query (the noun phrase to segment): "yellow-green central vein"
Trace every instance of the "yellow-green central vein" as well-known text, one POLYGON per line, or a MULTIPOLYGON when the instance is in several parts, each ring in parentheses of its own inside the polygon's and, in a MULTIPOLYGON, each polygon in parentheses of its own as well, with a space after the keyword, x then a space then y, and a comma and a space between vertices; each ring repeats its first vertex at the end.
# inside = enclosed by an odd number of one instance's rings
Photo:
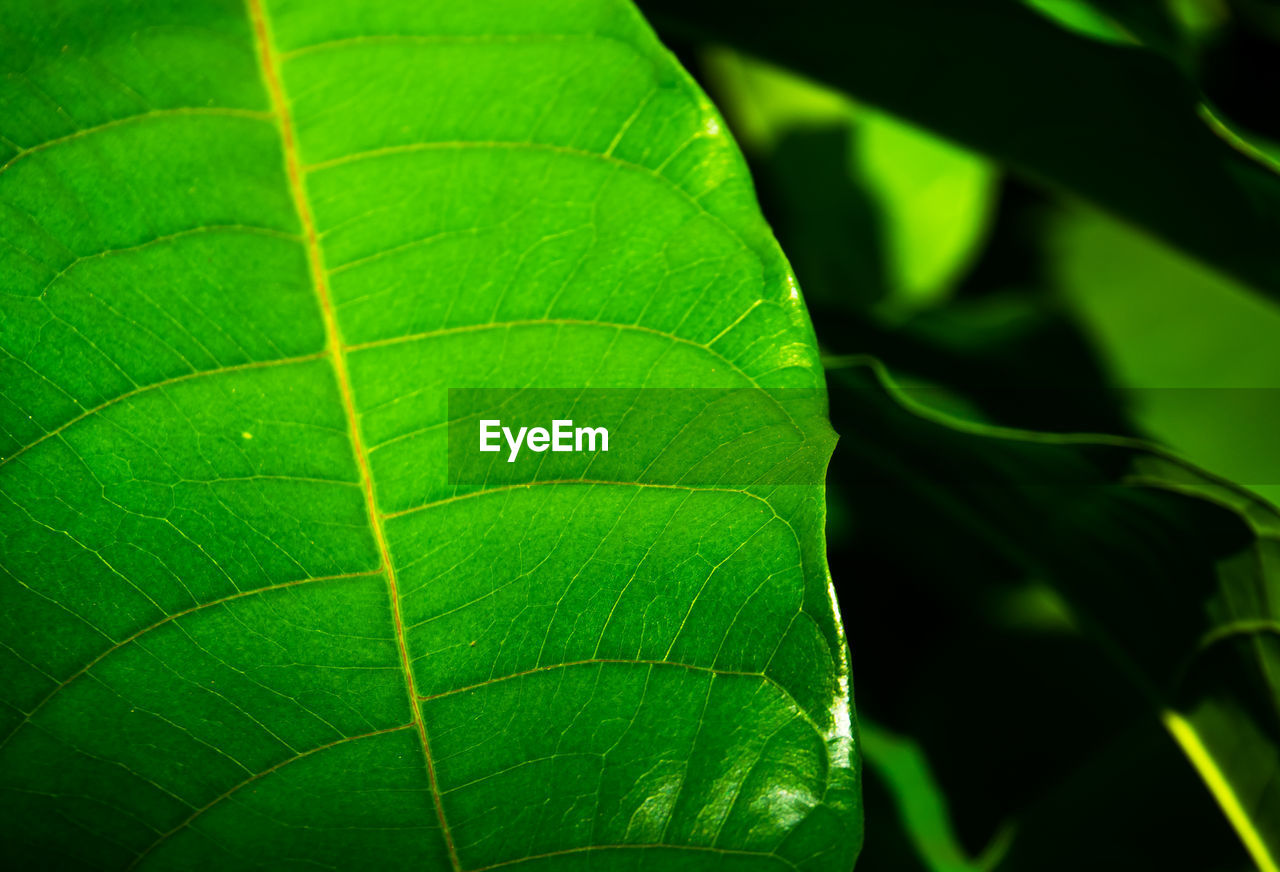
POLYGON ((381 558, 381 567, 386 573, 396 637, 414 724, 420 739, 434 804, 452 866, 458 872, 462 869, 446 818, 426 730, 421 713, 405 636, 396 576, 385 534, 382 515, 377 508, 368 456, 361 437, 343 342, 329 294, 326 269, 310 204, 304 185, 295 132, 271 34, 270 23, 261 0, 246 0, 265 82, 280 131, 289 187, 303 231, 312 282, 324 323, 327 352, 334 368, 371 525, 381 558))

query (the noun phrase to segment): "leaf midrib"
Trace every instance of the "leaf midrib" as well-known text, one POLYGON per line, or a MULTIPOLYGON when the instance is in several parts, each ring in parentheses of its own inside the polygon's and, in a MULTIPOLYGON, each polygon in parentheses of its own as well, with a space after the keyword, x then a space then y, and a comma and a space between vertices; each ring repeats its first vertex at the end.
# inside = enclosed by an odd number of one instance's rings
POLYGON ((394 564, 391 558, 381 515, 377 507, 368 455, 362 440, 346 358, 346 350, 329 293, 327 273, 311 206, 302 177, 302 166, 297 147, 296 134, 272 37, 271 24, 262 0, 246 0, 263 80, 269 95, 280 136, 290 194, 303 231, 311 281, 323 320, 326 340, 326 356, 333 366, 370 523, 380 556, 380 567, 386 574, 395 634, 413 722, 419 738, 429 780, 432 798, 451 865, 456 872, 461 872, 462 868, 445 812, 409 655, 394 564))

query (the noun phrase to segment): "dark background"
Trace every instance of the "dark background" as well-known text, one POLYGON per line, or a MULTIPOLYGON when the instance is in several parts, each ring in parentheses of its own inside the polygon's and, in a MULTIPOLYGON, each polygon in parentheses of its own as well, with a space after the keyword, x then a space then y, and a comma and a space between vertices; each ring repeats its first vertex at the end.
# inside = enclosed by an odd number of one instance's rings
POLYGON ((1200 500, 1115 486, 1129 460, 1104 450, 1027 445, 920 420, 883 394, 864 356, 874 356, 901 384, 933 386, 942 406, 980 427, 1150 437, 1269 500, 1280 495, 1275 467, 1280 441, 1280 220, 1272 138, 1280 139, 1280 5, 1260 2, 845 2, 729 3, 647 0, 644 11, 720 108, 747 155, 765 213, 798 275, 829 367, 832 417, 842 437, 829 473, 829 557, 854 657, 855 691, 864 733, 866 842, 858 870, 1241 870, 1253 867, 1226 819, 1155 715, 1152 688, 1132 679, 1134 655, 1148 675, 1170 674, 1213 583, 1213 566, 1250 536, 1238 517, 1200 500), (1114 615, 1139 628, 1125 659, 1094 629, 1114 615))

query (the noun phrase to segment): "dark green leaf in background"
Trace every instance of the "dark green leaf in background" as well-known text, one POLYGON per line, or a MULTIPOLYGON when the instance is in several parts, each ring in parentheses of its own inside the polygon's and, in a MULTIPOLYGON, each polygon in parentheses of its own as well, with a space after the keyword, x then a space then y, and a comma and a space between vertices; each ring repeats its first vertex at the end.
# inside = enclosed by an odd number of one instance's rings
POLYGON ((989 161, 891 116, 857 104, 840 93, 763 62, 725 49, 710 52, 705 67, 731 125, 746 149, 768 161, 764 184, 785 204, 788 216, 804 223, 787 241, 792 257, 846 257, 806 282, 807 293, 831 299, 854 296, 874 303, 883 318, 899 319, 947 299, 981 246, 989 226, 998 174, 989 161), (862 221, 852 220, 857 203, 863 202, 862 221), (832 185, 837 178, 847 179, 846 185, 832 185), (824 154, 825 144, 836 146, 824 154))
POLYGON ((1073 209, 1055 218, 1049 238, 1051 270, 1065 298, 1095 338, 1136 421, 1150 434, 1195 462, 1280 504, 1280 460, 1275 453, 1280 425, 1280 309, 1227 278, 1092 210, 1073 209))
MULTIPOLYGON (((1058 431, 1148 435, 1264 496, 1275 492, 1275 304, 1221 275, 1232 272, 1269 291, 1234 240, 1212 253, 1205 247, 1225 225, 1246 239, 1262 225, 1274 176, 1264 139, 1236 124, 1235 99, 1230 117, 1205 100, 1196 61, 1208 34, 1235 21, 1224 4, 1096 2, 837 5, 714 16, 715 2, 664 8, 672 33, 696 33, 754 51, 792 68, 787 72, 716 49, 702 71, 749 151, 769 215, 810 294, 822 343, 831 350, 880 355, 911 384, 945 385, 929 399, 977 423, 927 427, 883 403, 869 386, 836 372, 834 414, 843 439, 832 469, 832 561, 854 634, 863 710, 916 740, 941 776, 936 785, 895 776, 869 755, 867 870, 964 867, 1012 823, 1010 848, 991 861, 1003 869, 1135 868, 1275 868, 1280 701, 1274 681, 1277 582, 1273 509, 1138 442, 990 428, 990 422, 1058 431), (853 100, 794 76, 804 72, 988 154, 1049 191, 1008 180, 978 256, 957 261, 951 287, 895 319, 881 304, 899 218, 895 203, 873 196, 896 171, 921 179, 908 148, 893 152, 899 167, 848 162, 853 100), (1195 849, 1170 850, 1163 835, 1170 827, 1195 834, 1195 849), (944 817, 919 812, 948 805, 955 811, 958 839, 950 840, 944 817), (1140 227, 1103 217, 1064 192, 1093 200, 1140 227), (1220 7, 1218 17, 1191 19, 1193 6, 1220 7), (1184 254, 1146 234, 1179 242, 1184 254)), ((1252 262, 1274 268, 1274 244, 1254 234, 1252 262)), ((983 208, 970 203, 953 220, 984 224, 983 208)), ((933 255, 947 237, 935 223, 933 255)))
POLYGON ((1280 298, 1280 262, 1275 255, 1275 240, 1280 237, 1280 176, 1217 135, 1201 116, 1198 91, 1167 58, 1130 46, 1105 43, 1066 30, 1040 12, 1013 0, 902 0, 892 3, 829 4, 813 0, 785 4, 643 0, 641 8, 676 31, 709 36, 845 90, 853 97, 888 111, 988 156, 1037 181, 1086 198, 1274 296, 1280 298))
MULTIPOLYGON (((844 435, 839 475, 863 493, 878 496, 875 534, 903 546, 899 529, 953 530, 930 551, 907 558, 938 574, 939 588, 960 583, 947 574, 974 562, 974 553, 987 548, 1051 590, 1062 620, 1098 641, 1112 657, 1119 676, 1133 684, 1140 703, 1158 718, 1211 793, 1259 869, 1273 870, 1280 851, 1280 721, 1280 609, 1280 512, 1248 492, 1205 474, 1178 458, 1130 439, 1031 433, 948 419, 919 405, 911 393, 881 394, 860 367, 834 373, 835 420, 844 435)), ((1076 737, 1069 741, 1085 747, 1097 739, 1076 737)), ((953 597, 973 596, 978 592, 952 589, 953 597)), ((1015 834, 1012 856, 1022 848, 1015 834)))
POLYGON ((823 387, 817 352, 794 279, 757 210, 745 168, 715 111, 627 4, 597 0, 555 3, 153 2, 83 3, 7 3, 0 31, 0 585, 0 851, 13 867, 738 870, 849 870, 862 838, 846 648, 825 569, 822 488, 647 487, 605 482, 458 491, 443 476, 447 387, 823 387))

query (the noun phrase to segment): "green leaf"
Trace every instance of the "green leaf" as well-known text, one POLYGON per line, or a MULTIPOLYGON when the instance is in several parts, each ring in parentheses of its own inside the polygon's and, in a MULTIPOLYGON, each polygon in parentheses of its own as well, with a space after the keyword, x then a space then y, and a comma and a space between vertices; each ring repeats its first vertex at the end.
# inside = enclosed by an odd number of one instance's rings
POLYGON ((826 245, 827 257, 852 250, 869 252, 876 262, 874 271, 864 267, 858 275, 832 275, 835 292, 849 298, 851 286, 862 296, 876 289, 881 310, 898 316, 945 299, 985 238, 994 204, 996 173, 988 161, 907 123, 856 103, 843 94, 756 59, 723 49, 709 53, 708 70, 716 97, 749 154, 767 155, 776 183, 782 225, 801 225, 794 240, 783 240, 792 256, 812 248, 826 235, 835 237, 826 245), (844 140, 838 166, 815 165, 812 154, 787 149, 787 140, 828 131, 837 132, 844 140), (828 211, 805 183, 806 175, 822 171, 817 186, 832 188, 827 170, 849 179, 828 211), (865 197, 872 219, 861 226, 841 227, 840 211, 849 209, 849 198, 865 197), (863 240, 835 236, 834 230, 867 237, 863 240), (865 288, 879 281, 883 289, 865 288))
POLYGON ((1280 503, 1280 464, 1276 456, 1275 435, 1280 429, 1280 348, 1274 338, 1280 334, 1280 307, 1249 292, 1247 288, 1140 233, 1091 210, 1073 209, 1056 217, 1049 241, 1052 273, 1057 284, 1109 362, 1118 388, 1122 388, 1134 419, 1147 432, 1202 467, 1280 503))
POLYGON ((1090 757, 1075 762, 1064 778, 1017 818, 1016 833, 998 868, 1001 872, 1072 872, 1095 862, 1101 854, 1113 868, 1207 869, 1240 872, 1255 870, 1225 819, 1221 818, 1196 773, 1186 766, 1186 759, 1159 722, 1126 723, 1122 718, 1111 720, 1118 733, 1090 757), (1195 839, 1170 839, 1169 833, 1195 833, 1195 839))
POLYGON ((973 558, 965 549, 990 548, 1033 578, 1045 580, 1069 607, 1071 620, 1100 642, 1141 694, 1201 778, 1260 871, 1275 872, 1280 854, 1280 718, 1280 616, 1275 593, 1280 582, 1280 512, 1250 493, 1221 481, 1163 450, 1137 440, 1101 436, 1034 433, 963 421, 938 413, 895 386, 875 362, 852 357, 844 365, 869 365, 889 391, 885 395, 855 367, 835 374, 837 426, 844 434, 845 475, 862 486, 881 485, 880 522, 885 530, 957 529, 965 534, 935 544, 951 568, 973 558), (858 427, 841 426, 844 416, 858 427))
POLYGON ((823 387, 816 347, 793 277, 759 214, 743 163, 714 110, 628 4, 594 0, 554 3, 161 2, 112 7, 9 2, 0 36, 0 458, 0 816, 5 856, 15 868, 809 870, 849 870, 862 840, 847 658, 824 559, 822 488, 575 482, 475 489, 448 484, 443 437, 447 388, 823 387))
MULTIPOLYGON (((1104 42, 1120 45, 1139 43, 1122 23, 1130 17, 1123 14, 1118 21, 1109 16, 1111 11, 1108 4, 1095 4, 1086 0, 1023 0, 1025 5, 1066 30, 1104 42)), ((1136 15, 1143 9, 1159 12, 1159 6, 1147 4, 1133 4, 1123 2, 1121 12, 1130 12, 1129 6, 1133 6, 1132 12, 1136 15)))
POLYGON ((642 0, 641 7, 674 29, 683 29, 758 55, 816 79, 986 155, 1035 180, 1085 198, 1276 297, 1280 297, 1280 263, 1274 255, 1274 240, 1280 236, 1280 177, 1217 136, 1200 115, 1197 88, 1168 60, 1151 51, 1102 43, 1067 31, 1015 0, 904 0, 892 3, 828 5, 811 0, 785 4, 642 0))
POLYGON ((902 826, 923 866, 930 872, 983 872, 997 867, 1014 833, 1013 827, 1004 827, 994 836, 979 858, 969 858, 953 831, 945 797, 931 772, 928 761, 920 747, 912 740, 869 722, 864 716, 858 726, 868 772, 884 783, 896 806, 902 826))

